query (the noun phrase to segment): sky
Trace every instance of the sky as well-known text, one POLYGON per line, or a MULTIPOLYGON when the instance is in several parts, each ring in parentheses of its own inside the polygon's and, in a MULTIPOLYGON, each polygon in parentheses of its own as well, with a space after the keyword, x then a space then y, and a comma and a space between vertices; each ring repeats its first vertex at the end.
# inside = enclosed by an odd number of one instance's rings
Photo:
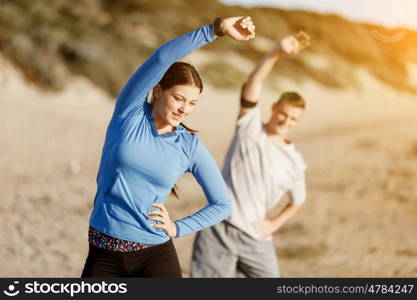
POLYGON ((230 4, 246 6, 266 6, 277 7, 287 9, 298 9, 309 10, 324 13, 335 13, 355 21, 360 21, 375 24, 383 25, 391 29, 400 26, 411 28, 417 30, 417 0, 219 0, 225 4, 230 4))

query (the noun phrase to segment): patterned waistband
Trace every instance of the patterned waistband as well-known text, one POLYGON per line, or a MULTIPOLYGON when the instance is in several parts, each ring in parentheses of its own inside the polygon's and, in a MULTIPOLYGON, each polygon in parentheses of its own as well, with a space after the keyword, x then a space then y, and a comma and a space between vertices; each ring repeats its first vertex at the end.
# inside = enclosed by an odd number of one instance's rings
POLYGON ((96 247, 108 250, 115 252, 130 252, 137 251, 154 246, 156 244, 150 244, 134 242, 121 239, 110 236, 103 233, 90 226, 88 234, 88 240, 90 244, 96 247))

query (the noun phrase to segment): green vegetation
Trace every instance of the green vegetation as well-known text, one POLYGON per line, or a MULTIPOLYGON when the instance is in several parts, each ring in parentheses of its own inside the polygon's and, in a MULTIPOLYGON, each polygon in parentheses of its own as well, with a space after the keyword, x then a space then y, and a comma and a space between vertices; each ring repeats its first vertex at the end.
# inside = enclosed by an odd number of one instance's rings
MULTIPOLYGON (((408 82, 407 63, 417 60, 416 48, 417 33, 410 31, 403 40, 392 44, 380 42, 372 36, 371 31, 377 27, 366 24, 354 23, 335 15, 323 15, 301 11, 287 11, 269 8, 256 8, 252 9, 225 6, 217 1, 159 0, 56 0, 52 1, 42 0, 0 0, 0 52, 24 72, 26 78, 44 88, 59 89, 64 87, 69 74, 82 74, 91 79, 94 83, 114 96, 135 69, 154 49, 167 40, 210 22, 217 16, 251 15, 257 28, 257 35, 273 40, 297 30, 304 30, 312 36, 313 44, 308 51, 313 54, 325 54, 332 63, 327 69, 318 69, 301 58, 297 58, 279 65, 279 74, 296 79, 312 78, 324 85, 337 88, 357 84, 352 72, 352 67, 359 66, 364 67, 381 80, 401 90, 416 91, 408 82)), ((219 66, 213 61, 201 69, 206 80, 218 86, 239 86, 245 75, 238 68, 219 61, 219 66)), ((232 51, 252 61, 259 59, 264 53, 255 47, 255 41, 243 45, 229 40, 222 40, 214 45, 208 45, 205 50, 218 55, 232 51)))

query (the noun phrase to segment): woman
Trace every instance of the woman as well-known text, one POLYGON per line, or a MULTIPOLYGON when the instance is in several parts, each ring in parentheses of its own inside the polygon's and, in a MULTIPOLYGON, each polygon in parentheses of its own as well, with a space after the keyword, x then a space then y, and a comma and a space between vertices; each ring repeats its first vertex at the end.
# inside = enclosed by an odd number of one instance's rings
POLYGON ((225 184, 215 162, 198 137, 180 123, 192 110, 203 88, 201 80, 196 70, 190 64, 174 62, 200 47, 215 40, 217 36, 226 35, 236 40, 248 40, 254 37, 254 27, 249 17, 233 17, 222 20, 217 18, 214 23, 203 27, 168 42, 155 51, 133 75, 119 94, 113 116, 108 127, 97 179, 98 187, 90 220, 89 237, 89 252, 81 277, 181 277, 181 270, 172 239, 204 229, 228 217, 231 213, 231 204, 225 184), (191 172, 200 184, 208 201, 208 205, 192 215, 180 220, 172 221, 163 203, 177 180, 184 172, 191 172), (153 88, 153 100, 151 104, 147 103, 147 95, 153 88))

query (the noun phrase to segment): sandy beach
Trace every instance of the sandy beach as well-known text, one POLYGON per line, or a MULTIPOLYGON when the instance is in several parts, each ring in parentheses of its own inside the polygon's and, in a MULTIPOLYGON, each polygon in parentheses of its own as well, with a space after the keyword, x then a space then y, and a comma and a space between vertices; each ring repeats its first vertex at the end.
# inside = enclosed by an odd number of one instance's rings
MULTIPOLYGON (((287 224, 275 236, 281 272, 284 277, 417 277, 417 141, 417 100, 415 96, 398 92, 378 81, 361 69, 356 73, 362 85, 360 89, 336 89, 324 88, 311 81, 293 82, 283 78, 280 86, 299 91, 309 102, 305 116, 292 138, 308 164, 307 178, 308 199, 298 215, 287 224)), ((46 92, 24 81, 21 74, 1 57, 0 86, 0 187, 2 191, 0 206, 0 267, 0 277, 79 277, 88 249, 87 238, 88 220, 91 210, 96 187, 95 181, 106 127, 112 112, 114 103, 110 97, 83 77, 73 77, 63 92, 46 92)), ((202 140, 212 153, 220 168, 233 131, 238 107, 238 89, 217 89, 206 85, 200 105, 186 123, 199 131, 202 140)), ((204 195, 192 176, 186 175, 179 180, 180 199, 168 198, 167 205, 173 219, 184 217, 205 204, 204 195)), ((184 276, 188 276, 193 239, 192 235, 174 240, 179 255, 184 276)), ((278 96, 276 91, 266 89, 261 103, 265 121, 268 117, 269 107, 278 96)))

